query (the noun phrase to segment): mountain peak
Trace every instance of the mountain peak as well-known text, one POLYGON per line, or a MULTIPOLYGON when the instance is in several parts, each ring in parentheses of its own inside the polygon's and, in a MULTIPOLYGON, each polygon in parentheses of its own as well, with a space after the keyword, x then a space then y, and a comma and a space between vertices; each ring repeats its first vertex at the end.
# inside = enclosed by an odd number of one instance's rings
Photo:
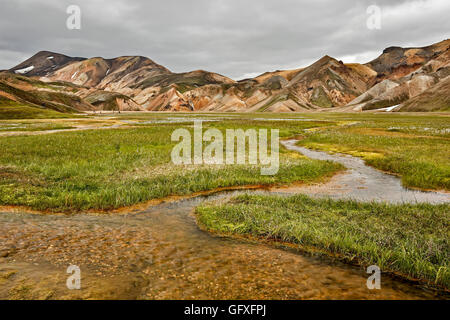
POLYGON ((321 59, 318 60, 335 60, 335 59, 328 55, 324 55, 321 59))
POLYGON ((332 63, 338 63, 340 62, 336 59, 328 55, 324 55, 324 56, 312 64, 310 67, 316 66, 320 66, 332 63))
POLYGON ((73 62, 85 60, 85 58, 77 57, 71 57, 61 54, 49 51, 40 51, 23 62, 12 68, 9 71, 30 76, 44 76, 55 70, 59 69, 68 64, 73 62))

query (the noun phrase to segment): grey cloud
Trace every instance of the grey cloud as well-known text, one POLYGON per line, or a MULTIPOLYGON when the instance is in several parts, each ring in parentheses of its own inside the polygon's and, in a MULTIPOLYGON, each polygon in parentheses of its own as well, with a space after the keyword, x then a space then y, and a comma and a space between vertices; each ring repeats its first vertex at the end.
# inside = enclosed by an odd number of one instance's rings
POLYGON ((40 0, 1 0, 0 25, 0 69, 9 68, 40 50, 49 50, 73 56, 94 56, 113 57, 123 55, 144 55, 176 72, 203 69, 220 73, 235 78, 277 69, 302 67, 326 54, 336 57, 366 57, 378 55, 384 47, 393 45, 408 46, 413 45, 422 46, 448 38, 450 3, 445 0, 412 1, 362 0, 335 1, 329 0, 308 1, 290 0, 271 1, 265 0, 170 0, 136 1, 40 0), (381 7, 383 13, 382 30, 370 30, 366 29, 367 7, 375 3, 381 7), (80 5, 82 13, 82 30, 68 30, 65 26, 67 15, 65 11, 69 4, 80 5))

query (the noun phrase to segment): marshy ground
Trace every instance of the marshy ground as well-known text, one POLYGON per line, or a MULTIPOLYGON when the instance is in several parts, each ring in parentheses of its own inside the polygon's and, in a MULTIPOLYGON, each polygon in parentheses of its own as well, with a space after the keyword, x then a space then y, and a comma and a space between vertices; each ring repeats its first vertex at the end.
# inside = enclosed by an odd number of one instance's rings
POLYGON ((178 167, 170 163, 170 152, 174 144, 170 140, 171 131, 180 127, 190 128, 193 119, 202 119, 204 128, 277 128, 282 138, 297 137, 299 144, 308 148, 349 154, 360 157, 373 167, 398 175, 405 187, 440 190, 439 198, 448 199, 450 175, 450 117, 446 115, 356 114, 175 114, 130 113, 101 115, 69 119, 0 121, 0 212, 0 297, 13 299, 116 298, 164 299, 169 298, 306 298, 362 299, 367 298, 447 298, 443 292, 388 277, 383 277, 383 290, 371 291, 366 288, 367 275, 363 267, 372 260, 361 261, 362 268, 339 263, 342 257, 325 257, 319 252, 298 254, 303 244, 329 252, 360 258, 376 256, 379 247, 382 261, 387 262, 402 244, 413 245, 403 253, 407 263, 397 262, 409 270, 419 268, 409 277, 422 278, 448 288, 449 205, 395 205, 322 202, 299 196, 294 202, 285 197, 275 200, 268 194, 259 195, 260 201, 277 201, 276 210, 269 204, 258 209, 271 219, 285 219, 277 225, 262 223, 259 216, 245 216, 253 224, 276 228, 256 232, 237 216, 253 204, 250 200, 237 211, 234 203, 205 207, 203 200, 228 199, 227 193, 211 198, 198 198, 133 210, 121 208, 173 195, 183 196, 212 189, 254 185, 285 188, 292 183, 308 185, 310 191, 344 170, 344 165, 335 162, 310 159, 294 151, 282 149, 280 172, 274 177, 260 176, 258 168, 244 165, 227 167, 204 166, 178 167), (217 225, 226 225, 228 234, 254 235, 256 242, 214 236, 199 229, 193 211, 200 204, 200 211, 216 218, 206 220, 211 231, 222 231, 217 225), (82 290, 67 290, 65 268, 72 263, 82 268, 82 290), (380 243, 362 243, 357 239, 374 230, 382 230, 380 243), (289 250, 277 248, 273 243, 258 243, 266 237, 292 242, 295 246, 289 250), (358 223, 375 212, 370 228, 358 223), (345 251, 339 244, 346 243, 348 249, 353 241, 357 243, 357 251, 345 251), (341 222, 340 233, 325 232, 341 222), (308 229, 300 229, 313 214, 316 218, 307 223, 308 229), (27 213, 26 210, 42 210, 47 214, 27 213), (304 230, 291 235, 277 231, 304 230), (383 240, 384 231, 390 234, 388 243, 383 240), (396 238, 396 230, 404 230, 404 235, 396 238), (290 200, 293 205, 286 210, 281 210, 290 200), (309 211, 296 210, 308 204, 309 211), (408 221, 408 214, 418 218, 408 221), (318 237, 326 242, 314 242, 318 237))

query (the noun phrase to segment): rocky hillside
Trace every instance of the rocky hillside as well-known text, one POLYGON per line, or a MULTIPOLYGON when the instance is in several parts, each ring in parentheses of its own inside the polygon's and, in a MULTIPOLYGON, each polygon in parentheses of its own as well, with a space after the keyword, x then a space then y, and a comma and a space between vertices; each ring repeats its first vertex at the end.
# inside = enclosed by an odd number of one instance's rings
POLYGON ((18 104, 22 106, 50 109, 56 111, 73 113, 83 111, 95 110, 95 107, 82 99, 77 94, 80 89, 76 86, 69 83, 57 82, 44 82, 8 72, 0 72, 0 94, 1 100, 0 107, 18 104))
POLYGON ((101 89, 105 89, 109 91, 116 91, 123 88, 129 87, 150 76, 158 76, 164 74, 172 74, 169 70, 147 58, 138 56, 122 57, 112 59, 104 59, 100 57, 83 60, 68 64, 41 78, 44 81, 52 81, 59 80, 71 82, 78 85, 89 87, 95 87, 101 89))
MULTIPOLYGON (((394 110, 413 111, 419 111, 424 109, 419 107, 415 108, 411 107, 407 108, 402 107, 402 104, 419 95, 438 84, 450 75, 450 39, 437 44, 423 48, 415 48, 405 49, 399 48, 389 49, 383 53, 380 57, 368 64, 371 65, 378 70, 377 75, 374 80, 375 85, 347 105, 353 111, 369 110, 387 108, 399 105, 394 110)), ((441 90, 437 90, 435 94, 446 94, 441 90)), ((430 110, 439 110, 443 108, 424 108, 430 110)), ((448 96, 450 92, 446 92, 448 96)))
POLYGON ((22 74, 35 79, 46 82, 54 82, 61 81, 71 83, 79 87, 81 91, 78 95, 97 108, 108 110, 195 110, 183 93, 210 84, 233 84, 233 80, 217 74, 200 70, 186 73, 175 73, 147 58, 138 56, 128 56, 111 59, 106 59, 99 57, 87 59, 81 58, 70 58, 50 52, 41 52, 10 70, 17 74, 22 74), (59 57, 66 57, 63 61, 59 57))
MULTIPOLYGON (((448 95, 447 86, 440 84, 450 75, 450 39, 422 48, 408 48, 392 47, 385 49, 379 57, 365 64, 346 64, 326 55, 306 68, 268 72, 251 79, 236 81, 215 73, 201 70, 183 73, 175 73, 147 58, 139 56, 125 56, 112 59, 96 58, 74 58, 52 52, 42 51, 5 73, 11 78, 29 79, 28 91, 42 98, 44 90, 46 98, 59 105, 63 102, 50 94, 53 89, 44 86, 59 86, 55 93, 69 96, 79 102, 64 106, 77 111, 92 110, 129 110, 180 111, 305 112, 329 110, 354 112, 387 108, 404 111, 443 110, 447 100, 436 96, 448 95), (419 107, 418 104, 424 104, 428 96, 445 104, 439 107, 419 107)), ((1 82, 11 86, 10 80, 1 82)))
POLYGON ((426 90, 405 102, 398 109, 398 111, 414 111, 418 112, 439 111, 450 111, 450 76, 447 76, 446 78, 435 85, 426 90))
POLYGON ((69 82, 59 81, 45 82, 32 78, 9 72, 0 72, 0 107, 10 107, 17 104, 28 107, 37 108, 45 108, 60 112, 71 113, 75 113, 88 111, 109 110, 124 110, 135 111, 142 110, 141 106, 127 96, 114 92, 80 86, 69 82))
POLYGON ((366 75, 354 66, 349 66, 328 56, 325 56, 308 67, 300 69, 265 73, 253 79, 248 79, 233 83, 225 83, 213 85, 207 85, 189 91, 184 94, 187 102, 193 106, 195 110, 218 111, 264 111, 273 112, 308 111, 324 108, 331 108, 344 105, 355 98, 367 89, 366 75))
POLYGON ((392 47, 386 48, 380 56, 365 65, 377 72, 376 78, 374 80, 376 84, 386 79, 394 80, 406 76, 426 64, 431 60, 435 59, 444 52, 448 51, 450 44, 450 40, 446 40, 429 46, 418 48, 410 48, 392 47))

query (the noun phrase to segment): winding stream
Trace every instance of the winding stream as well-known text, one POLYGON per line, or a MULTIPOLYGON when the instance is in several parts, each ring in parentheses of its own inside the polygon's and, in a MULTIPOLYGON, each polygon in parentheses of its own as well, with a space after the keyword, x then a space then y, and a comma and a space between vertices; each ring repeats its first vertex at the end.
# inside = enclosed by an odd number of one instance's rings
MULTIPOLYGON (((0 213, 0 258, 0 271, 6 272, 12 270, 17 272, 6 285, 0 283, 0 298, 8 298, 12 287, 24 279, 51 291, 51 298, 193 299, 407 299, 448 298, 414 284, 382 275, 382 290, 367 290, 366 283, 368 274, 361 268, 344 264, 331 258, 313 256, 288 249, 283 249, 267 244, 218 237, 202 231, 196 225, 193 209, 202 202, 235 195, 246 191, 236 191, 162 204, 123 214, 99 215, 92 214, 62 215, 40 215, 21 213, 0 213), (82 271, 82 290, 76 292, 65 289, 66 269, 69 264, 79 265, 82 271)), ((399 179, 366 166, 362 160, 349 156, 313 151, 296 146, 294 140, 283 141, 285 147, 302 153, 311 158, 338 161, 350 169, 338 175, 325 184, 311 186, 274 189, 273 192, 301 192, 317 196, 330 196, 334 198, 354 198, 360 200, 383 200, 391 202, 407 202, 426 201, 436 203, 450 201, 448 194, 407 190, 401 187, 399 179)))
POLYGON ((286 140, 281 142, 287 149, 299 152, 308 157, 313 159, 334 161, 343 165, 348 169, 343 174, 339 174, 333 177, 328 183, 309 186, 291 187, 286 189, 287 192, 300 192, 311 195, 321 196, 325 196, 337 199, 352 199, 360 201, 378 201, 394 203, 413 203, 426 202, 436 204, 450 202, 450 193, 428 192, 404 188, 401 184, 401 180, 396 176, 388 174, 366 165, 362 159, 348 155, 342 154, 331 154, 324 152, 312 150, 302 147, 296 145, 297 140, 286 140))

